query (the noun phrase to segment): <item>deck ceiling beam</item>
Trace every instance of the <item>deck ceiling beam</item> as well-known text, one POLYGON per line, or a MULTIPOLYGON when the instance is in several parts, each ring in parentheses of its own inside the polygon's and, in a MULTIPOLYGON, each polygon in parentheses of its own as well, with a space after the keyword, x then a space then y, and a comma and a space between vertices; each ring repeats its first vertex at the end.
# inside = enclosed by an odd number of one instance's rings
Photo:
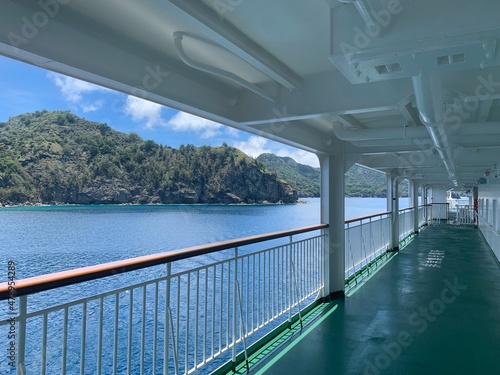
POLYGON ((347 81, 341 73, 336 70, 304 78, 304 88, 295 91, 281 90, 275 103, 270 103, 247 92, 242 92, 237 103, 231 109, 231 118, 238 123, 245 125, 256 125, 261 123, 300 120, 318 117, 331 114, 338 115, 348 115, 397 109, 397 104, 413 90, 411 80, 400 80, 376 82, 369 84, 363 84, 353 85, 347 81))
POLYGON ((486 122, 488 119, 491 109, 493 102, 492 98, 491 100, 485 100, 480 102, 479 108, 478 111, 477 122, 486 122))
POLYGON ((404 99, 404 100, 397 104, 397 107, 400 111, 402 115, 405 119, 407 126, 423 125, 420 120, 418 114, 418 113, 412 106, 412 102, 414 99, 414 95, 412 95, 407 98, 404 99))
POLYGON ((366 125, 365 127, 361 122, 357 120, 351 115, 345 114, 347 115, 333 115, 333 118, 344 125, 345 126, 359 130, 364 129, 366 129, 366 125))

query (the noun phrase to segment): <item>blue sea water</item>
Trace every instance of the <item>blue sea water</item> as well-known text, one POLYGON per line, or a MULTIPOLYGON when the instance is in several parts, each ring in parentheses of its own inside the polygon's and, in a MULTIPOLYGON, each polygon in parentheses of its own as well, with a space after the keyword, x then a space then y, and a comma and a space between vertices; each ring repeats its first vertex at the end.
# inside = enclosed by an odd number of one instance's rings
MULTIPOLYGON (((225 240, 318 224, 320 220, 320 199, 302 199, 307 203, 291 205, 179 205, 157 206, 93 206, 23 207, 0 209, 0 282, 7 279, 7 261, 14 261, 16 265, 16 278, 19 279, 144 255, 168 251, 225 240)), ((86 295, 92 295, 92 289, 108 290, 112 287, 118 287, 125 277, 139 277, 137 273, 133 276, 123 275, 115 280, 116 286, 97 281, 82 291, 78 285, 68 287, 61 293, 42 295, 31 298, 31 308, 35 309, 45 305, 47 300, 53 303, 76 299, 86 295)), ((377 198, 346 198, 346 218, 357 217, 386 210, 386 200, 377 198)), ((152 269, 140 271, 140 277, 146 279, 158 271, 152 269)), ((40 331, 39 323, 34 322, 30 329, 33 335, 40 331)), ((407 199, 400 199, 401 208, 407 207, 407 199)), ((0 361, 0 367, 5 365, 4 356, 0 361)), ((5 317, 0 310, 0 319, 5 317)))
MULTIPOLYGON (((17 263, 17 277, 22 278, 90 265, 231 239, 312 225, 320 223, 320 202, 318 198, 306 198, 304 204, 284 205, 170 205, 148 206, 84 206, 28 207, 0 209, 0 281, 6 280, 6 273, 1 268, 9 259, 17 263)), ((386 211, 386 200, 382 198, 346 198, 346 219, 386 211)), ((407 207, 407 199, 401 197, 400 208, 407 207)))

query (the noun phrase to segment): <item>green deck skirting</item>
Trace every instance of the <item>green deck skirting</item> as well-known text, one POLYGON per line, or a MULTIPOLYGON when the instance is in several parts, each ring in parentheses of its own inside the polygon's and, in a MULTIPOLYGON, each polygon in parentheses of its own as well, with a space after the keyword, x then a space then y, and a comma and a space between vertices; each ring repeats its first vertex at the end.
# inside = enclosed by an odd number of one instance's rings
MULTIPOLYGON (((292 317, 292 325, 287 321, 279 326, 252 345, 247 349, 249 368, 252 369, 267 356, 293 337, 301 332, 301 326, 298 313, 292 317)), ((323 314, 331 305, 319 299, 306 307, 301 311, 302 317, 302 330, 318 317, 323 314)), ((239 353, 236 357, 236 363, 229 361, 213 372, 212 375, 239 374, 245 374, 247 371, 244 353, 239 353)))

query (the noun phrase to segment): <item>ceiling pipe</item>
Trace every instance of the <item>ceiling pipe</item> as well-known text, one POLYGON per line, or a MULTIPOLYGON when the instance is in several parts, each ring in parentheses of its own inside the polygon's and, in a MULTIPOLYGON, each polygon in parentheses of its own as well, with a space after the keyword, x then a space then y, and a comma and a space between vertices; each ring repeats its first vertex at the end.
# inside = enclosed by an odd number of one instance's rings
MULTIPOLYGON (((420 138, 409 138, 407 139, 387 139, 383 140, 377 139, 372 140, 354 141, 349 142, 354 146, 361 148, 367 148, 378 147, 381 151, 385 147, 399 146, 400 147, 406 147, 410 150, 419 150, 427 152, 430 149, 435 149, 433 142, 427 138, 426 139, 420 138)), ((499 148, 497 141, 493 140, 486 142, 479 137, 473 136, 460 135, 452 137, 454 150, 463 148, 468 149, 499 148)))
POLYGON ((357 141, 380 140, 389 140, 415 138, 423 138, 428 136, 428 133, 425 127, 411 127, 389 128, 376 129, 348 130, 344 129, 342 124, 338 123, 333 123, 333 130, 336 137, 344 141, 348 141, 352 142, 357 141))
POLYGON ((412 77, 415 96, 421 122, 426 126, 430 137, 436 150, 441 158, 446 168, 451 180, 456 180, 455 167, 452 158, 452 151, 444 125, 444 104, 442 91, 441 78, 439 73, 422 73, 418 76, 412 77))
MULTIPOLYGON (((402 146, 406 146, 412 150, 417 149, 423 145, 428 145, 423 142, 415 142, 415 139, 411 138, 406 139, 379 139, 356 141, 350 141, 353 146, 364 148, 367 147, 402 146)), ((430 146, 434 146, 428 143, 430 146)), ((429 150, 429 147, 425 148, 429 150)))
MULTIPOLYGON (((335 136, 341 140, 350 142, 361 147, 366 146, 390 144, 396 144, 400 145, 409 144, 416 144, 410 140, 418 138, 428 138, 429 134, 427 127, 417 126, 410 127, 390 128, 365 129, 359 130, 347 130, 339 123, 333 123, 333 131, 335 136)), ((500 123, 496 122, 490 122, 488 123, 465 123, 460 126, 452 136, 453 143, 465 143, 470 144, 472 139, 480 145, 478 141, 470 137, 489 135, 500 135, 500 123)))

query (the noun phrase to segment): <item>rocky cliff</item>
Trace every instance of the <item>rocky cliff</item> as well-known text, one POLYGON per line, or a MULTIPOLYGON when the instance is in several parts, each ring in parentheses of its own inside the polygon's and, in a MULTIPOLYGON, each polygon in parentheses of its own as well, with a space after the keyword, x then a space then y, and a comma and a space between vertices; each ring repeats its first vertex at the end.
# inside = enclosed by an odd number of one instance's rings
POLYGON ((297 195, 292 187, 239 150, 225 145, 217 147, 187 145, 176 149, 160 145, 152 141, 144 141, 135 133, 128 134, 120 133, 103 124, 87 121, 67 111, 43 111, 16 116, 5 123, 0 123, 0 204, 98 204, 201 203, 296 203, 297 195))

